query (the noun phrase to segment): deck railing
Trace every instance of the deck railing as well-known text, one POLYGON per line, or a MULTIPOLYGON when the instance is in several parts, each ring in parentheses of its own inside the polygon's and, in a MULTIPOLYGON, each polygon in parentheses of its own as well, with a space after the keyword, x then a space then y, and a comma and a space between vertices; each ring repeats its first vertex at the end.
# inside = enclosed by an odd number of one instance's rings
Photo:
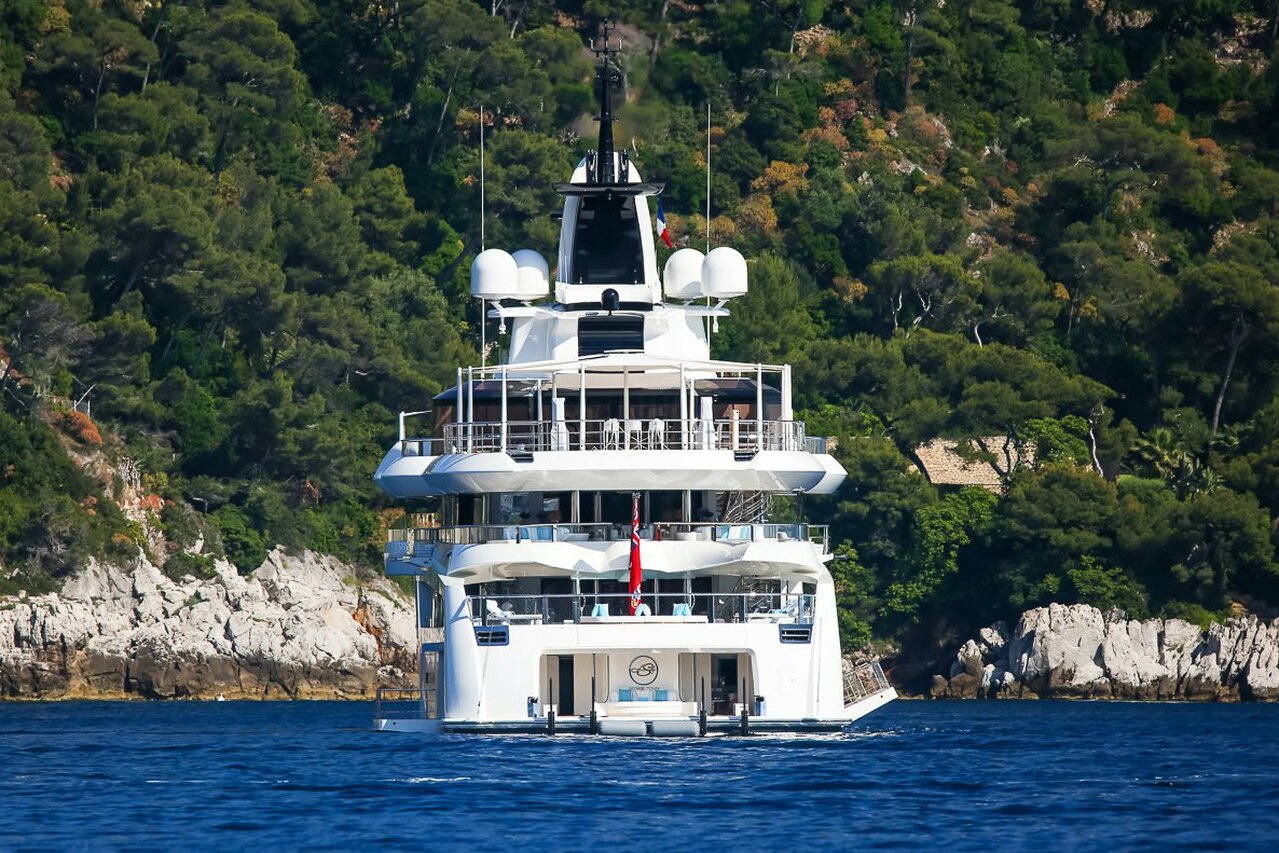
MULTIPOLYGON (((644 593, 641 598, 652 617, 685 617, 691 620, 712 623, 738 623, 763 622, 794 624, 811 624, 814 617, 814 595, 799 593, 644 593)), ((629 615, 629 594, 623 593, 585 594, 559 594, 471 595, 473 622, 477 625, 582 623, 596 620, 602 622, 629 615)))
MULTIPOLYGON (((562 523, 558 524, 470 525, 447 527, 422 527, 394 528, 387 530, 388 542, 406 542, 411 545, 417 543, 432 545, 463 545, 493 543, 606 542, 629 540, 630 525, 601 523, 562 523)), ((758 524, 729 524, 714 522, 681 523, 660 522, 641 528, 641 539, 648 541, 710 541, 734 544, 769 541, 805 541, 820 545, 823 552, 827 551, 829 540, 829 528, 825 525, 770 523, 758 524)))
POLYGON ((436 691, 432 689, 423 690, 419 687, 407 688, 377 687, 375 698, 375 719, 382 720, 411 719, 430 719, 436 717, 436 691))
POLYGON ((753 451, 797 451, 818 452, 823 443, 808 441, 803 421, 788 420, 724 419, 607 418, 601 419, 550 421, 463 422, 444 424, 442 439, 402 438, 402 449, 406 454, 508 452, 534 452, 580 450, 671 450, 675 449, 753 451))
POLYGON ((860 700, 880 692, 890 687, 879 661, 874 661, 857 666, 844 672, 844 697, 845 705, 851 705, 860 700))

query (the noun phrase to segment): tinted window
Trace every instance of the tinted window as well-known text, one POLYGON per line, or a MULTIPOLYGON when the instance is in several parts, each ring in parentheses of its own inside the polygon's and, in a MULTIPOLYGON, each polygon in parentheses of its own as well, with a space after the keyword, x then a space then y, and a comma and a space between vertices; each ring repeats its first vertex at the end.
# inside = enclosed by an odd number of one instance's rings
POLYGON ((571 269, 569 279, 570 283, 593 284, 627 284, 643 282, 642 245, 634 197, 589 195, 582 197, 575 229, 571 269))

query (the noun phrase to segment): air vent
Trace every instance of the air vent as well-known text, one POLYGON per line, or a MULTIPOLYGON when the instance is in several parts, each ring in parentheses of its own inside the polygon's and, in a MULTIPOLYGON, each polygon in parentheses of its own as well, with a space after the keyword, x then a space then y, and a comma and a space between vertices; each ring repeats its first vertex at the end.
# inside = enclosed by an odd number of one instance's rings
POLYGON ((578 334, 579 356, 595 355, 612 351, 644 351, 644 317, 629 315, 582 316, 578 322, 578 334))
POLYGON ((757 451, 751 450, 734 450, 734 460, 737 462, 750 462, 756 455, 757 451))
POLYGON ((528 451, 508 451, 508 454, 513 461, 517 463, 532 463, 534 460, 533 453, 528 451))
POLYGON ((509 645, 509 626, 475 626, 476 642, 478 646, 502 646, 509 645))
POLYGON ((806 644, 811 643, 812 625, 785 624, 779 625, 780 642, 784 644, 806 644))

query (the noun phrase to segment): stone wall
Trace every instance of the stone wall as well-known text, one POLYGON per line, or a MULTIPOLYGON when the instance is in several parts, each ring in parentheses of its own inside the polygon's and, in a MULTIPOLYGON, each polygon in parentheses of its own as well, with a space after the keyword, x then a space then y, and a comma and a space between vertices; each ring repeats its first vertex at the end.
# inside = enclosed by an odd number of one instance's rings
POLYGON ((934 676, 930 696, 958 698, 1047 698, 1051 697, 1137 699, 1279 700, 1279 618, 1267 624, 1254 617, 1227 620, 1225 624, 1212 624, 1207 631, 1179 619, 1128 620, 1120 610, 1103 613, 1090 605, 1051 605, 1025 612, 1011 632, 1003 621, 984 629, 962 646, 948 672, 934 676))
POLYGON ((68 581, 59 593, 30 597, 0 597, 0 698, 339 698, 371 696, 378 685, 416 686, 416 633, 412 602, 385 579, 356 583, 353 570, 336 559, 307 552, 290 556, 277 548, 251 576, 241 576, 231 564, 218 560, 213 579, 176 582, 166 577, 142 555, 125 569, 94 562, 68 581))

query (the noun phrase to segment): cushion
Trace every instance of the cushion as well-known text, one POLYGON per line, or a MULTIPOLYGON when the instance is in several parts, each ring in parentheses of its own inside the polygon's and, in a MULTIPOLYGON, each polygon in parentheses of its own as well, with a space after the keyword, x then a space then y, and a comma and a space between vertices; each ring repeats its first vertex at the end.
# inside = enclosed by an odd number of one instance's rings
POLYGON ((654 700, 664 702, 669 700, 669 691, 665 689, 656 689, 654 692, 654 700))
POLYGON ((618 688, 618 702, 628 702, 633 701, 633 693, 632 689, 626 688, 618 688))

